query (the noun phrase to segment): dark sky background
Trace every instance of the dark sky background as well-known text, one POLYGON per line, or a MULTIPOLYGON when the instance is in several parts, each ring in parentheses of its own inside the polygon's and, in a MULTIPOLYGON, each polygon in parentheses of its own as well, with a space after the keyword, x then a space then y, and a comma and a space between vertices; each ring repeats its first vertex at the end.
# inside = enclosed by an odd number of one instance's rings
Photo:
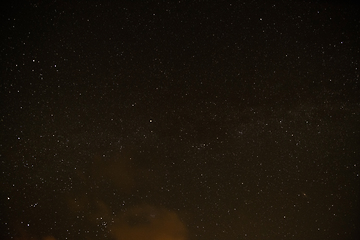
POLYGON ((360 6, 348 1, 220 1, 60 1, 9 1, 1 6, 1 62, 0 227, 1 239, 34 240, 207 240, 274 239, 313 240, 321 239, 338 240, 360 239, 360 153, 359 114, 360 6))

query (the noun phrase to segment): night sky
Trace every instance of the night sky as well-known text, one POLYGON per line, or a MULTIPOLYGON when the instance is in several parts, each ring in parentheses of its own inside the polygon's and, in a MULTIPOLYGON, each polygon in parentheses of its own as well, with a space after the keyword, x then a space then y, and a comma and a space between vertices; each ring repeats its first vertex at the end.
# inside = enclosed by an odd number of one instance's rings
POLYGON ((0 178, 0 239, 39 240, 237 240, 243 239, 344 240, 360 239, 360 16, 360 6, 349 1, 225 1, 56 1, 9 1, 1 6, 0 47, 0 95, 1 99, 0 178))

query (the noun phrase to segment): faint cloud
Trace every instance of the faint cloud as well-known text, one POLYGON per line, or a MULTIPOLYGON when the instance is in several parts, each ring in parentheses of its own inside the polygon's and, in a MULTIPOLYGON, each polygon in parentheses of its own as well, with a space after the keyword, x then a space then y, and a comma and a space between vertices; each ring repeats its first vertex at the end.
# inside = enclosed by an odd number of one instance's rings
POLYGON ((164 208, 155 207, 147 205, 140 205, 132 208, 125 212, 122 216, 117 219, 110 229, 111 233, 116 240, 141 240, 145 239, 152 240, 183 240, 187 239, 187 231, 185 226, 174 211, 171 211, 164 208))
POLYGON ((95 159, 93 169, 93 173, 96 178, 105 179, 111 182, 121 190, 126 192, 131 190, 135 185, 135 175, 136 173, 132 166, 131 162, 131 158, 116 156, 109 160, 105 161, 100 158, 95 159))

